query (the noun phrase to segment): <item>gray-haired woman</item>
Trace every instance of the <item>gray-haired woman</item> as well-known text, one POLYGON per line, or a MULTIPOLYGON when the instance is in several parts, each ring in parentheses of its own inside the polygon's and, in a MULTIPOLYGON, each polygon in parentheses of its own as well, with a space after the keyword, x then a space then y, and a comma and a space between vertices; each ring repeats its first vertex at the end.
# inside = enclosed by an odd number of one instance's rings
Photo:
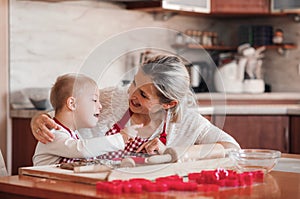
MULTIPOLYGON (((196 144, 217 144, 222 145, 225 149, 232 148, 240 148, 239 144, 229 135, 212 124, 197 112, 196 109, 191 108, 195 103, 193 95, 190 89, 190 81, 188 71, 180 58, 170 55, 158 55, 147 60, 140 68, 135 76, 133 81, 127 91, 122 88, 109 88, 101 90, 100 99, 103 108, 99 122, 96 128, 92 129, 93 136, 100 136, 118 133, 122 128, 136 124, 143 124, 142 128, 138 129, 138 136, 133 140, 127 143, 125 150, 107 154, 101 158, 112 158, 122 156, 127 153, 145 151, 149 154, 157 153, 163 153, 167 147, 175 147, 179 146, 184 147, 190 146, 196 144)), ((33 117, 31 124, 32 131, 35 138, 44 143, 51 141, 54 138, 49 129, 57 127, 50 117, 44 114, 33 117)))

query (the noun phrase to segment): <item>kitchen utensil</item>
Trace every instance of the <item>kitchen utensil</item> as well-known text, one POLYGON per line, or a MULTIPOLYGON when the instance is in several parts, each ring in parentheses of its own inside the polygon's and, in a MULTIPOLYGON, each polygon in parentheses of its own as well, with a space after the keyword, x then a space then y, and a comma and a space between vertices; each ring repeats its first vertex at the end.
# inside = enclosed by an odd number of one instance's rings
MULTIPOLYGON (((183 162, 194 161, 202 159, 206 159, 221 158, 225 157, 225 151, 222 145, 218 144, 203 144, 201 145, 195 145, 188 147, 171 147, 166 149, 163 155, 153 155, 149 157, 144 158, 144 162, 142 163, 149 164, 159 164, 177 162, 183 162)), ((132 159, 130 160, 126 160, 126 163, 127 167, 134 167, 136 162, 136 160, 132 159)))

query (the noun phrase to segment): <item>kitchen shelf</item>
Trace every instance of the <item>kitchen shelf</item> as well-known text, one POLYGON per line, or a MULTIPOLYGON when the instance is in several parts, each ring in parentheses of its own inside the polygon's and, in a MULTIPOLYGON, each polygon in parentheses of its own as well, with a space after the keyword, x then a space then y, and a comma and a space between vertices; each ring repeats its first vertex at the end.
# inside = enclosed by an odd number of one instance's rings
POLYGON ((184 45, 178 44, 174 44, 173 43, 172 48, 179 49, 202 49, 211 50, 228 51, 232 51, 237 49, 237 47, 235 46, 208 46, 197 44, 188 44, 184 45))
MULTIPOLYGON (((179 49, 202 49, 209 50, 226 51, 232 51, 237 50, 237 46, 206 46, 198 44, 188 44, 184 45, 178 44, 174 44, 173 43, 172 48, 179 49)), ((287 50, 290 49, 296 49, 297 47, 297 45, 293 44, 281 44, 279 45, 265 45, 266 49, 279 49, 279 48, 287 50)), ((261 47, 259 46, 253 46, 256 48, 261 47)))
MULTIPOLYGON (((266 49, 276 49, 280 48, 288 50, 289 49, 296 49, 297 47, 297 45, 293 44, 281 44, 277 45, 268 45, 267 44, 266 49)), ((258 46, 255 46, 256 49, 258 46)))

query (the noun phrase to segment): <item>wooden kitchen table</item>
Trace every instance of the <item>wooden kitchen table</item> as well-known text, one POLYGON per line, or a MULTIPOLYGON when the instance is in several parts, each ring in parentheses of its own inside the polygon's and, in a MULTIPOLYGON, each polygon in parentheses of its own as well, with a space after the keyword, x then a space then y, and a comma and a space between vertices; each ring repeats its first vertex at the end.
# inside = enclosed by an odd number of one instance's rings
MULTIPOLYGON (((172 191, 161 193, 153 193, 145 192, 141 194, 129 194, 115 195, 97 191, 95 185, 58 180, 57 180, 22 175, 9 176, 5 177, 0 177, 0 199, 27 198, 57 198, 55 199, 64 198, 62 199, 71 198, 69 199, 97 198, 149 198, 153 199, 158 198, 203 198, 216 198, 220 199, 241 198, 276 198, 289 199, 300 198, 300 173, 277 171, 272 171, 266 175, 263 183, 257 183, 251 186, 236 188, 222 188, 217 192, 208 193, 198 192, 192 192, 172 191)), ((283 157, 295 158, 299 158, 300 156, 289 155, 283 157)))

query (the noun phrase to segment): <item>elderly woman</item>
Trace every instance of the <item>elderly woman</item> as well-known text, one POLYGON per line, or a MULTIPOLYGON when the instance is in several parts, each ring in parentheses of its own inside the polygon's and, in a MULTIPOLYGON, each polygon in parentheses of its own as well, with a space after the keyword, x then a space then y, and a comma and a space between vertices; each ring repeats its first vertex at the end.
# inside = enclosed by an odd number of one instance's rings
MULTIPOLYGON (((195 103, 192 91, 190 89, 190 81, 188 72, 184 64, 178 57, 170 55, 161 55, 153 57, 145 62, 140 68, 134 78, 127 92, 119 88, 112 88, 101 90, 100 99, 103 109, 99 122, 96 128, 92 129, 93 135, 98 136, 109 135, 117 133, 124 127, 142 123, 144 126, 138 129, 138 133, 136 138, 127 143, 125 151, 108 154, 102 158, 110 158, 122 156, 126 152, 139 152, 144 151, 149 154, 158 153, 163 153, 166 148, 177 146, 185 147, 197 144, 217 144, 222 145, 225 149, 236 148, 240 148, 239 144, 229 135, 212 124, 195 110, 191 108, 195 103)), ((44 143, 52 141, 53 135, 48 129, 57 128, 57 126, 48 115, 42 114, 33 118, 31 124, 32 131, 35 138, 44 143)))

